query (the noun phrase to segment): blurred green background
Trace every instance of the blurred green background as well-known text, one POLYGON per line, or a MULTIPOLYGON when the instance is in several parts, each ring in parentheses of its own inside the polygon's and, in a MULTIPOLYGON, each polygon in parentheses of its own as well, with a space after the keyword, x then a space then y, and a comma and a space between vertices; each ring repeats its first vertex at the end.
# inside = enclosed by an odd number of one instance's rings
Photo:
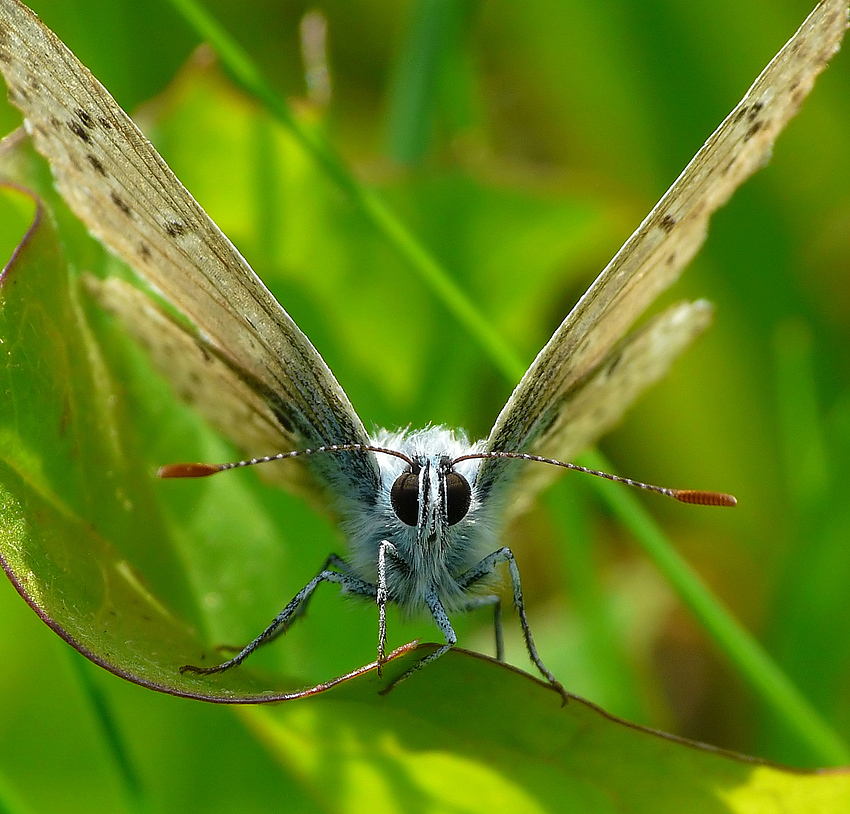
MULTIPOLYGON (((331 92, 329 105, 307 95, 298 28, 309 3, 211 1, 206 4, 314 128, 322 129, 360 179, 377 189, 518 352, 530 361, 579 296, 811 9, 806 0, 556 2, 326 2, 331 92)), ((666 485, 723 490, 738 495, 738 509, 721 512, 644 499, 677 547, 727 606, 758 638, 825 717, 850 738, 850 503, 845 482, 850 453, 850 66, 842 52, 779 140, 772 161, 715 217, 707 244, 670 297, 708 297, 718 306, 715 326, 600 445, 622 474, 666 485)), ((281 165, 272 127, 202 59, 172 82, 199 43, 167 2, 47 0, 31 5, 130 112, 152 99, 138 114, 167 161, 243 253, 322 353, 367 425, 450 424, 484 436, 512 388, 445 309, 293 146, 281 165)), ((813 760, 758 703, 620 527, 579 479, 573 478, 509 532, 523 576, 530 620, 546 663, 570 690, 630 719, 712 744, 803 766, 813 760)), ((298 766, 279 763, 233 711, 152 694, 87 666, 42 624, 5 581, 0 585, 0 780, 35 811, 115 810, 121 799, 113 754, 94 720, 81 675, 113 706, 133 763, 157 808, 233 811, 285 799, 289 809, 317 805, 300 784, 298 766)), ((312 653, 311 676, 321 679, 374 658, 375 613, 346 605, 328 592, 318 597, 295 653, 312 653), (337 628, 344 618, 348 649, 322 660, 322 631, 337 628)), ((295 502, 281 497, 282 552, 269 545, 273 563, 253 566, 283 580, 278 597, 283 604, 340 542, 295 502)), ((488 652, 492 645, 485 619, 458 620, 462 645, 488 652)), ((391 644, 437 633, 426 624, 405 627, 395 618, 391 644)), ((4 101, 0 107, 0 131, 10 131, 20 119, 4 101)), ((510 661, 528 667, 509 618, 510 661)), ((239 509, 229 519, 211 520, 239 536, 239 509)), ((174 438, 173 458, 188 457, 174 438)))

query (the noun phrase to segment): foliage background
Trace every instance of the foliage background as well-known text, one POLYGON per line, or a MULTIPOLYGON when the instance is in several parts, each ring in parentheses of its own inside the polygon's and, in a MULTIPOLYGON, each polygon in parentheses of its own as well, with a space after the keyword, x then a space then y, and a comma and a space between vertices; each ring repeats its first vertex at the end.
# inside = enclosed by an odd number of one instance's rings
MULTIPOLYGON (((333 99, 326 113, 310 112, 362 179, 375 185, 519 351, 531 359, 569 308, 810 9, 807 0, 742 0, 704 5, 683 2, 390 3, 324 3, 329 26, 333 99), (429 89, 415 32, 427 40, 426 22, 440 30, 444 61, 437 85, 429 89)), ((621 473, 659 483, 734 492, 741 503, 733 513, 693 509, 646 499, 672 540, 737 617, 756 634, 823 714, 849 738, 850 505, 843 476, 850 458, 850 395, 848 365, 850 240, 850 69, 842 52, 778 143, 773 159, 716 217, 706 246, 673 295, 709 297, 719 307, 715 327, 601 445, 621 473)), ((483 436, 511 389, 429 293, 298 160, 307 195, 272 213, 252 161, 235 157, 232 167, 204 162, 218 140, 239 140, 238 123, 180 101, 179 90, 146 114, 161 127, 152 133, 167 160, 262 275, 280 274, 279 298, 327 359, 366 423, 392 426, 444 421, 483 436)), ((633 720, 722 746, 803 766, 812 760, 763 710, 584 484, 573 480, 512 532, 536 637, 547 663, 569 689, 633 720), (586 612, 598 600, 601 616, 586 612)), ((114 709, 133 762, 158 805, 228 811, 280 798, 299 808, 298 767, 279 763, 232 711, 155 695, 87 667, 33 615, 6 582, 0 584, 0 626, 5 644, 0 670, 0 779, 36 810, 70 811, 122 805, 114 759, 91 713, 88 681, 114 709)), ((130 111, 163 91, 198 43, 166 3, 46 1, 31 5, 130 111)), ((296 31, 307 5, 266 0, 245 6, 218 1, 207 6, 260 63, 267 77, 294 100, 306 96, 296 31)), ((373 657, 374 613, 339 602, 328 593, 315 603, 299 653, 321 650, 321 633, 344 620, 351 647, 327 660, 315 655, 312 670, 347 669, 373 657)), ((279 600, 286 601, 336 544, 329 530, 285 502, 288 542, 294 547, 268 570, 284 579, 279 600)), ((483 619, 460 622, 461 644, 490 652, 483 619)), ((432 630, 395 621, 396 644, 432 630)), ((16 114, 4 103, 0 108, 3 133, 17 125, 16 114)), ((520 643, 513 641, 510 660, 525 668, 520 643)))

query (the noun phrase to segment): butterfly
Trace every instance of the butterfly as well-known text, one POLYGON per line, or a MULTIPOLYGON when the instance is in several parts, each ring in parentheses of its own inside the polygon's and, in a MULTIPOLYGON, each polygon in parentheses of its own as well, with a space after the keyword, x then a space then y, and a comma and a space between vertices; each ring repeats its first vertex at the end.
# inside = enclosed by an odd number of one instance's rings
MULTIPOLYGON (((513 553, 499 541, 506 514, 540 488, 555 467, 582 468, 563 462, 592 444, 709 324, 713 308, 705 301, 677 303, 629 334, 634 322, 676 279, 703 242, 711 214, 765 161, 781 128, 792 117, 838 44, 847 25, 845 3, 821 1, 575 306, 517 384, 486 439, 471 444, 464 433, 443 427, 369 433, 321 356, 236 249, 201 208, 114 99, 36 15, 17 0, 0 0, 0 68, 37 148, 50 162, 57 186, 75 214, 103 244, 135 270, 188 320, 178 321, 141 291, 115 278, 88 282, 103 306, 120 315, 177 389, 253 458, 232 465, 180 464, 163 468, 165 478, 207 475, 237 466, 278 461, 280 479, 324 503, 339 519, 349 556, 332 555, 263 632, 231 658, 214 667, 185 666, 183 670, 211 675, 237 666, 258 647, 276 638, 302 615, 316 588, 325 581, 376 603, 379 611, 378 665, 385 660, 387 604, 431 616, 446 640, 392 684, 439 658, 457 642, 449 615, 486 604, 495 609, 497 654, 502 659, 499 598, 487 589, 499 567, 506 566, 528 654, 542 676, 566 698, 564 689, 541 660, 526 617, 519 571, 513 553)), ((685 502, 733 505, 730 495, 648 487, 685 502)))

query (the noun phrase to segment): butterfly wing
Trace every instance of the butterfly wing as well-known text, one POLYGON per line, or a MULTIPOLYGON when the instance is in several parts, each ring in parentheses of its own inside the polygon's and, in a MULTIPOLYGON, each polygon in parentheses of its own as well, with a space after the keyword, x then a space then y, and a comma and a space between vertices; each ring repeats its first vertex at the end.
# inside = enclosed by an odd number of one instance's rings
MULTIPOLYGON (((530 452, 551 457, 569 457, 595 441, 603 429, 619 416, 644 387, 630 375, 594 375, 608 368, 615 359, 661 373, 682 348, 679 340, 697 334, 702 310, 680 313, 667 331, 679 335, 669 346, 655 342, 639 342, 624 359, 620 339, 653 300, 674 282, 704 241, 710 216, 729 199, 733 191, 768 160, 774 139, 797 110, 832 54, 837 51, 848 22, 845 1, 823 0, 762 73, 744 97, 703 146, 675 182, 583 296, 533 362, 498 417, 485 446, 489 450, 530 452), (601 403, 616 399, 618 406, 613 411, 601 403), (581 431, 570 432, 572 423, 581 431)), ((483 460, 479 475, 479 487, 487 493, 510 472, 504 461, 483 460)))
MULTIPOLYGON (((26 126, 38 150, 49 160, 58 188, 74 213, 102 243, 134 269, 193 324, 222 367, 253 394, 253 403, 264 405, 264 419, 276 443, 266 453, 338 443, 368 443, 367 432, 323 359, 234 247, 182 185, 142 133, 97 80, 33 12, 15 0, 0 0, 0 68, 8 84, 10 100, 23 112, 26 126)), ((306 464, 320 480, 331 482, 337 491, 370 499, 378 485, 377 465, 370 453, 348 453, 343 456, 318 456, 306 464)))
MULTIPOLYGON (((568 461, 594 443, 598 437, 618 423, 631 404, 647 389, 666 375, 675 360, 709 325, 713 316, 713 306, 704 300, 693 302, 683 302, 670 307, 619 342, 591 374, 564 393, 563 401, 552 405, 550 424, 541 430, 541 438, 544 442, 535 448, 536 454, 568 461)), ((527 466, 522 479, 522 490, 513 495, 510 507, 510 514, 519 514, 535 494, 561 473, 555 467, 527 466)), ((506 465, 506 471, 517 467, 506 465)))
MULTIPOLYGON (((196 408, 212 426, 221 428, 247 457, 262 457, 281 446, 280 422, 269 400, 242 375, 235 375, 229 362, 187 324, 177 319, 137 287, 118 277, 99 278, 87 274, 82 277, 86 289, 103 309, 113 314, 147 353, 148 358, 170 384, 182 402, 196 408)), ((294 460, 265 464, 258 473, 264 480, 278 484, 309 499, 317 509, 327 508, 326 497, 301 466, 291 466, 294 460)))

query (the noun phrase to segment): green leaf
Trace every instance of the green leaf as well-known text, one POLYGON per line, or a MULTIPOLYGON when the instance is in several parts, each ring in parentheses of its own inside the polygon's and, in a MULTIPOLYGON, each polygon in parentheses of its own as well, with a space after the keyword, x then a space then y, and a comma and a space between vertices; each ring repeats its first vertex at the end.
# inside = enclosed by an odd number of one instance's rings
MULTIPOLYGON (((843 811, 850 803, 849 773, 802 774, 627 724, 576 697, 564 708, 549 687, 518 672, 506 671, 496 679, 487 660, 454 651, 435 664, 427 682, 408 681, 375 704, 374 685, 365 679, 339 686, 313 702, 309 709, 298 705, 244 710, 247 720, 283 763, 299 772, 326 810, 360 811, 379 798, 385 810, 441 810, 475 812, 635 812, 689 811, 694 814, 796 811, 801 814, 843 811), (340 766, 331 785, 327 782, 329 765, 340 766), (374 773, 375 764, 390 768, 386 775, 374 773)), ((403 659, 392 668, 403 670, 403 659)))

